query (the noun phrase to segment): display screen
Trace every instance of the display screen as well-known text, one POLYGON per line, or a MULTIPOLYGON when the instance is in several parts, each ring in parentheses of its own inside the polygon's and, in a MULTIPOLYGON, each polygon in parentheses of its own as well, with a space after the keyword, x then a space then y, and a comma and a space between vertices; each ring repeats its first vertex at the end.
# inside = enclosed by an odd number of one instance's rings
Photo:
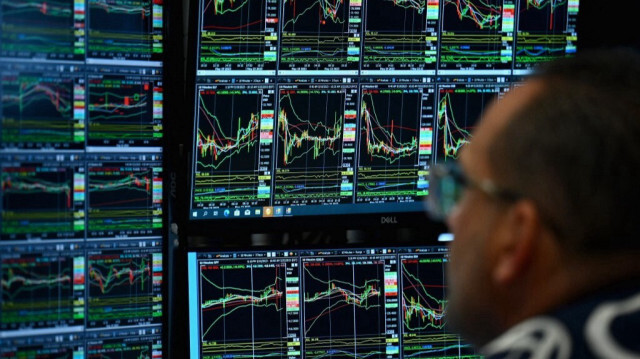
POLYGON ((461 148, 470 140, 474 124, 491 100, 498 98, 523 79, 540 63, 576 53, 578 0, 556 1, 506 0, 472 1, 432 0, 415 1, 377 0, 312 1, 308 0, 248 0, 241 2, 199 0, 194 23, 190 24, 196 39, 187 63, 194 77, 190 79, 193 108, 193 126, 189 216, 190 220, 215 219, 320 216, 328 215, 414 212, 422 210, 421 202, 429 193, 428 171, 436 163, 456 159, 461 148))
POLYGON ((448 251, 446 247, 392 247, 388 248, 360 248, 265 250, 226 252, 188 252, 190 354, 192 358, 257 357, 315 358, 332 357, 393 358, 480 358, 473 348, 457 335, 449 332, 446 326, 447 288, 445 280, 448 251))
POLYGON ((164 6, 161 0, 26 0, 0 2, 0 203, 0 358, 161 358, 163 354, 162 335, 164 318, 163 247, 163 90, 164 6))

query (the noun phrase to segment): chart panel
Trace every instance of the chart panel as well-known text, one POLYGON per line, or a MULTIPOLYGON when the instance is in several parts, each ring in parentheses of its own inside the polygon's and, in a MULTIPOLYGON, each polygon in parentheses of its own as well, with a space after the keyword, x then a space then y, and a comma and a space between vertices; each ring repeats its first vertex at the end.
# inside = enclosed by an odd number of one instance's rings
POLYGON ((362 74, 376 73, 376 70, 383 71, 393 70, 395 75, 399 71, 428 71, 435 73, 436 62, 440 7, 438 0, 370 0, 366 2, 363 43, 362 74))
POLYGON ((199 329, 201 358, 241 357, 247 356, 256 357, 300 358, 300 308, 297 301, 298 291, 299 269, 296 257, 289 258, 282 253, 253 252, 245 254, 238 258, 228 253, 198 260, 199 312, 199 329))
POLYGON ((439 69, 444 70, 472 71, 493 70, 510 70, 512 65, 515 9, 514 0, 444 0, 442 7, 439 69))
MULTIPOLYGON (((211 215, 228 217, 236 215, 230 209, 238 208, 239 214, 244 215, 244 211, 239 209, 268 205, 271 193, 270 189, 274 115, 275 85, 198 85, 196 149, 193 160, 196 171, 193 181, 193 208, 202 209, 212 209, 211 215)), ((256 215, 253 210, 249 215, 256 215)))
POLYGON ((470 82, 465 83, 461 81, 455 80, 456 83, 442 84, 438 85, 438 106, 436 135, 437 147, 436 161, 443 162, 457 159, 461 148, 468 144, 471 139, 473 129, 491 100, 498 99, 509 89, 509 85, 496 79, 495 82, 476 83, 470 82))
POLYGON ((15 149, 82 149, 85 145, 85 78, 75 66, 59 65, 41 65, 47 71, 34 71, 36 66, 27 66, 19 64, 5 64, 0 66, 0 92, 2 106, 0 110, 0 147, 15 149))
POLYGON ((87 233, 89 238, 128 237, 138 237, 161 236, 162 230, 162 160, 160 155, 149 154, 133 155, 114 155, 87 155, 87 233))
POLYGON ((276 145, 276 162, 274 174, 274 205, 322 205, 348 203, 352 202, 353 186, 353 172, 355 160, 355 149, 358 90, 357 85, 340 84, 322 85, 308 84, 310 85, 280 85, 278 89, 279 105, 276 145))
POLYGON ((359 66, 361 22, 362 18, 362 0, 287 0, 282 2, 281 15, 281 32, 279 62, 279 69, 282 74, 299 71, 341 71, 349 70, 356 75, 359 66))
POLYGON ((84 60, 85 49, 84 34, 85 20, 84 16, 85 6, 84 1, 68 0, 24 0, 22 1, 3 1, 0 6, 0 57, 25 58, 35 58, 43 60, 84 60))
POLYGON ((419 248, 421 249, 401 250, 400 259, 401 273, 399 285, 401 295, 402 337, 402 350, 405 358, 481 358, 474 350, 470 344, 463 341, 458 335, 448 332, 446 325, 446 312, 447 306, 445 276, 445 272, 448 256, 446 248, 419 248))
POLYGON ((224 75, 239 71, 250 70, 254 76, 256 71, 275 74, 277 60, 278 26, 278 0, 244 0, 240 1, 228 0, 214 1, 208 0, 200 2, 199 36, 198 69, 200 74, 213 73, 224 75))
POLYGON ((396 258, 391 252, 373 255, 368 250, 337 250, 301 252, 301 288, 303 315, 304 354, 306 358, 322 358, 326 356, 380 358, 399 358, 399 348, 392 338, 397 338, 398 328, 390 324, 396 323, 398 317, 397 272, 396 258))
POLYGON ((87 308, 87 328, 97 328, 138 325, 158 324, 162 322, 162 295, 163 265, 161 244, 160 240, 143 240, 134 242, 128 241, 87 243, 87 281, 88 285, 87 308))
POLYGON ((122 147, 145 146, 160 146, 163 134, 162 130, 163 110, 163 89, 160 75, 153 76, 137 75, 97 75, 89 74, 88 79, 88 146, 117 146, 122 147))
POLYGON ((428 171, 432 153, 433 117, 433 100, 434 86, 426 84, 363 84, 361 88, 360 121, 359 128, 359 156, 356 180, 357 184, 356 203, 408 202, 419 201, 419 197, 428 195, 428 171))
POLYGON ((67 331, 72 330, 74 326, 78 332, 84 324, 85 312, 85 260, 83 246, 79 244, 47 244, 27 246, 0 246, 0 271, 2 275, 2 298, 0 316, 0 330, 7 331, 48 328, 60 328, 65 327, 67 331))
POLYGON ((577 34, 576 28, 579 5, 579 0, 519 0, 519 9, 515 48, 516 53, 514 69, 519 70, 526 69, 530 70, 537 64, 558 58, 575 54, 576 50, 577 34))
POLYGON ((81 156, 65 154, 38 154, 24 155, 0 155, 1 164, 0 168, 2 191, 2 210, 0 231, 2 240, 47 239, 83 239, 85 234, 85 169, 81 156))
POLYGON ((87 58, 100 58, 124 60, 160 60, 163 52, 163 0, 88 0, 88 49, 87 58))

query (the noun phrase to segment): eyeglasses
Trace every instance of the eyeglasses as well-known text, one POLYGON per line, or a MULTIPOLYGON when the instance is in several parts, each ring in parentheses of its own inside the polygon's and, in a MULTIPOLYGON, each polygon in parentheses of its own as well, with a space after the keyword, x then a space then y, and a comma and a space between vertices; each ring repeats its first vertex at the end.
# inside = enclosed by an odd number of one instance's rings
POLYGON ((430 171, 429 194, 425 203, 428 214, 435 220, 443 221, 449 216, 461 198, 466 188, 474 188, 479 190, 490 196, 501 200, 514 201, 521 198, 520 194, 507 190, 498 188, 492 181, 487 179, 479 181, 473 181, 466 176, 458 163, 454 161, 434 166, 430 171))

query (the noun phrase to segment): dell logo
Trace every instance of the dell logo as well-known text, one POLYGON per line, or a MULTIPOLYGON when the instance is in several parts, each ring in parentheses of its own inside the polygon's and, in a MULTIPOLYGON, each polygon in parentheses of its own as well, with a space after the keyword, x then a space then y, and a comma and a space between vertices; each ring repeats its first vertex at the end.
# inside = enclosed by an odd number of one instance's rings
POLYGON ((381 217, 381 224, 397 224, 398 222, 396 217, 394 216, 390 216, 388 217, 381 217))

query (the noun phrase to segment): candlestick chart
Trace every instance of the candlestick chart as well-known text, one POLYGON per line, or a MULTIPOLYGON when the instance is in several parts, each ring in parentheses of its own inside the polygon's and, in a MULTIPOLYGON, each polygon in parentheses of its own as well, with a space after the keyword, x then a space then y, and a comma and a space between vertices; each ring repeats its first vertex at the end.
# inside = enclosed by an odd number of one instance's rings
POLYGON ((1 5, 2 27, 0 38, 0 53, 3 57, 7 56, 16 57, 31 57, 40 56, 50 59, 75 59, 84 54, 84 49, 75 45, 76 38, 74 25, 78 19, 74 19, 74 2, 67 0, 27 0, 23 1, 3 1, 1 5))
POLYGON ((111 77, 89 78, 88 91, 88 123, 88 144, 97 146, 120 145, 132 146, 137 145, 158 145, 162 135, 162 114, 153 112, 155 108, 162 105, 162 89, 152 81, 138 78, 111 77))
POLYGON ((444 0, 441 24, 442 37, 441 35, 440 68, 445 69, 475 68, 480 69, 491 69, 510 68, 510 62, 512 58, 510 43, 503 36, 509 35, 513 30, 515 5, 512 0, 444 0))
POLYGON ((5 144, 21 148, 79 148, 84 146, 84 127, 82 119, 74 119, 74 88, 79 90, 82 86, 72 78, 41 75, 24 75, 6 75, 2 77, 2 121, 1 134, 2 140, 5 144))
POLYGON ((204 265, 200 267, 200 310, 201 324, 200 331, 203 355, 214 357, 227 355, 270 356, 287 356, 287 338, 286 269, 284 263, 254 264, 225 262, 218 265, 204 265))
POLYGON ((469 344, 462 341, 458 335, 447 332, 445 317, 447 308, 446 289, 444 274, 447 257, 442 255, 424 255, 418 256, 401 257, 401 278, 400 283, 402 296, 401 300, 402 312, 402 349, 405 357, 433 358, 452 357, 478 358, 469 344))
POLYGON ((203 204, 224 202, 232 200, 247 201, 259 198, 258 188, 261 184, 259 177, 261 164, 260 153, 261 121, 273 120, 273 110, 263 109, 263 90, 252 90, 243 94, 239 91, 220 89, 202 89, 198 95, 198 116, 195 159, 196 163, 196 174, 194 180, 194 202, 203 204))
POLYGON ((66 255, 47 253, 26 253, 20 256, 4 257, 0 263, 0 269, 2 273, 2 305, 1 326, 2 330, 13 330, 21 328, 42 328, 66 325, 82 324, 84 320, 84 273, 77 269, 83 269, 84 258, 78 253, 72 252, 66 255))
POLYGON ((385 336, 384 271, 384 263, 377 261, 372 261, 367 264, 353 264, 325 259, 322 263, 303 263, 302 282, 304 323, 305 357, 319 358, 330 354, 334 355, 354 357, 383 357, 386 349, 385 336))
POLYGON ((280 69, 315 69, 338 68, 347 66, 348 61, 352 61, 349 57, 349 32, 350 28, 349 24, 350 12, 355 10, 350 9, 350 0, 288 0, 282 2, 282 34, 280 54, 280 69))
POLYGON ((144 60, 158 59, 162 51, 162 13, 160 3, 149 0, 88 0, 88 56, 96 58, 110 58, 144 60))
POLYGON ((518 30, 516 38, 516 68, 522 68, 531 66, 537 63, 550 61, 558 57, 566 56, 571 50, 572 41, 567 39, 575 35, 577 9, 569 9, 569 0, 519 0, 518 30))
POLYGON ((161 271, 158 271, 158 262, 161 254, 151 250, 145 251, 116 249, 112 250, 89 251, 87 259, 88 265, 88 294, 87 327, 104 327, 118 325, 148 324, 160 321, 161 312, 161 271))
POLYGON ((99 237, 115 235, 128 236, 159 234, 162 228, 161 215, 162 214, 160 164, 146 163, 104 163, 100 164, 90 164, 88 168, 88 234, 92 237, 99 237))
MULTIPOLYGON (((84 176, 79 165, 65 164, 60 165, 36 163, 22 163, 22 166, 3 166, 1 176, 2 194, 2 239, 23 239, 36 238, 45 239, 68 238, 80 238, 84 236, 84 225, 81 220, 84 212, 84 202, 82 197, 76 195, 76 182, 82 180, 84 176)), ((78 190, 82 190, 83 186, 78 185, 78 190)))
POLYGON ((275 9, 277 2, 273 0, 210 0, 202 2, 200 38, 200 68, 214 68, 219 67, 233 69, 258 68, 275 68, 276 59, 268 49, 277 41, 277 37, 273 39, 265 39, 271 36, 278 24, 278 16, 275 9))
POLYGON ((345 92, 339 89, 323 93, 305 90, 280 90, 280 107, 277 126, 277 163, 275 171, 275 199, 278 204, 282 201, 313 199, 322 199, 339 200, 342 181, 342 161, 343 133, 345 110, 345 92))
POLYGON ((363 62, 362 69, 427 69, 426 62, 435 67, 435 52, 431 54, 432 45, 425 38, 430 27, 434 32, 437 25, 437 16, 430 16, 427 21, 427 0, 372 0, 367 2, 365 13, 365 19, 363 44, 363 62))
POLYGON ((418 156, 420 123, 422 112, 422 93, 414 90, 392 89, 364 89, 362 95, 360 114, 359 156, 357 180, 357 194, 358 200, 371 200, 376 197, 383 196, 408 196, 416 194, 418 169, 418 156))

